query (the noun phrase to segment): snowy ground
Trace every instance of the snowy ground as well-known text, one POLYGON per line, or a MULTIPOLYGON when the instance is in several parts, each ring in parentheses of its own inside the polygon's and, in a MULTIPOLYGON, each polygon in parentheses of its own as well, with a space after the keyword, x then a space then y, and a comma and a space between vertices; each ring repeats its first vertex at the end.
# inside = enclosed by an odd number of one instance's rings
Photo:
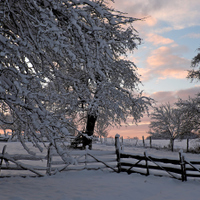
MULTIPOLYGON (((75 200, 127 200, 131 199, 142 200, 163 200, 167 199, 172 200, 199 200, 200 192, 200 180, 191 180, 184 182, 167 177, 156 177, 152 175, 148 176, 148 177, 137 174, 128 175, 125 173, 118 174, 104 170, 92 171, 84 170, 82 171, 73 171, 63 172, 51 177, 33 178, 28 177, 26 178, 17 177, 9 178, 1 178, 0 185, 1 192, 0 196, 0 200, 75 200)), ((173 153, 169 151, 152 149, 148 149, 149 154, 166 156, 171 157, 178 157, 178 152, 173 153)), ((10 153, 18 151, 19 153, 23 151, 19 143, 7 143, 8 147, 6 151, 10 153)), ((126 152, 142 153, 146 149, 134 147, 125 147, 126 152)), ((94 149, 114 150, 114 147, 100 144, 95 144, 94 149)), ((187 154, 186 156, 191 158, 200 159, 200 155, 196 154, 187 154)), ((0 142, 0 150, 2 149, 4 144, 0 142)))
POLYGON ((182 182, 171 178, 163 177, 148 176, 148 177, 136 174, 128 175, 125 173, 118 174, 114 173, 98 171, 85 171, 73 172, 64 172, 51 177, 37 178, 7 178, 1 179, 0 185, 1 191, 0 199, 3 200, 129 200, 133 199, 140 200, 162 200, 166 199, 173 200, 199 200, 200 192, 199 188, 200 186, 200 181, 194 181, 182 182))

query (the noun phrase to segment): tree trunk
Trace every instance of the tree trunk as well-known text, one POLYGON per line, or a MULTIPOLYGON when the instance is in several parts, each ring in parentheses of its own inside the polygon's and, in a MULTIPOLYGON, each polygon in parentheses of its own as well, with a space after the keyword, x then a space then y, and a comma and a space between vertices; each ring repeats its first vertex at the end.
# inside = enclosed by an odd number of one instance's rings
MULTIPOLYGON (((92 115, 88 115, 87 118, 86 130, 85 132, 88 136, 92 136, 94 133, 95 124, 97 119, 97 117, 92 115)), ((85 138, 83 146, 86 147, 84 146, 89 145, 89 149, 92 149, 92 140, 87 138, 85 138)))
POLYGON ((98 117, 96 117, 92 115, 88 115, 87 118, 86 133, 88 136, 92 136, 94 133, 94 129, 97 118, 98 117))

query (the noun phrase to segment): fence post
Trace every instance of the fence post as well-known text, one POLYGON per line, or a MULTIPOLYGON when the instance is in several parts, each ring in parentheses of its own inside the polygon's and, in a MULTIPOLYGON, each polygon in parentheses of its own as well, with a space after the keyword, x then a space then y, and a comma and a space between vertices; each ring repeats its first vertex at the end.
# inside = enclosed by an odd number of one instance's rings
POLYGON ((86 146, 85 153, 85 169, 87 169, 88 156, 88 152, 89 148, 90 147, 86 146))
POLYGON ((116 134, 115 137, 115 144, 117 159, 117 161, 118 165, 117 163, 118 169, 118 173, 122 172, 121 171, 120 155, 120 151, 121 151, 120 147, 120 143, 119 139, 120 135, 118 134, 116 134))
POLYGON ((142 135, 143 143, 143 147, 145 147, 144 135, 143 137, 142 135))
POLYGON ((52 143, 50 143, 48 148, 47 157, 47 168, 46 173, 47 175, 51 175, 51 164, 52 160, 51 151, 52 143))
POLYGON ((187 140, 187 147, 186 152, 189 152, 189 137, 187 140))
POLYGON ((3 157, 5 153, 7 145, 4 145, 2 152, 2 157, 0 163, 0 170, 1 172, 1 168, 4 158, 3 157))
POLYGON ((174 150, 174 138, 170 138, 170 146, 172 153, 174 150))
POLYGON ((146 175, 147 177, 150 173, 149 172, 148 160, 146 150, 144 153, 146 165, 147 170, 146 175))
POLYGON ((187 181, 186 169, 184 155, 183 156, 183 152, 182 149, 179 153, 180 162, 181 168, 181 175, 182 181, 187 181))
POLYGON ((124 148, 124 144, 123 135, 121 138, 121 149, 123 152, 124 148))
POLYGON ((121 136, 121 142, 123 145, 123 136, 121 136))
POLYGON ((150 148, 152 148, 152 137, 150 135, 150 148))

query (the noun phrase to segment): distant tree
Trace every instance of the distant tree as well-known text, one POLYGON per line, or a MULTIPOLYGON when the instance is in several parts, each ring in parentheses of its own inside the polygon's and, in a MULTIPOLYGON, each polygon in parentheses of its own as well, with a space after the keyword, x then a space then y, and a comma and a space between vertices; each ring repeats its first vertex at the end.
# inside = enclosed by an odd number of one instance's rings
MULTIPOLYGON (((192 98, 190 98, 186 100, 179 99, 179 100, 176 104, 185 117, 184 118, 186 121, 188 129, 189 128, 190 125, 192 132, 187 132, 189 133, 188 135, 186 134, 188 138, 193 137, 198 137, 198 134, 197 134, 200 128, 200 94, 197 94, 196 97, 192 98)), ((185 133, 187 130, 187 129, 185 129, 185 133)))
POLYGON ((174 140, 179 137, 193 130, 193 128, 190 122, 183 112, 178 108, 173 107, 168 103, 157 107, 155 107, 153 112, 151 114, 151 119, 149 127, 150 129, 149 134, 157 138, 163 138, 170 139, 170 146, 172 151, 173 151, 174 145, 174 140))

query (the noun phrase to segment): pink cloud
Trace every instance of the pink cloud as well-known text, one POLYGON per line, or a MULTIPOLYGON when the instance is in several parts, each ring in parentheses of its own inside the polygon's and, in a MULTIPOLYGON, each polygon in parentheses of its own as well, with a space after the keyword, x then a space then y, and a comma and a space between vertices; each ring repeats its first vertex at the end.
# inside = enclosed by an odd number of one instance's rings
POLYGON ((146 41, 153 43, 153 45, 164 45, 174 43, 174 40, 168 39, 170 38, 165 38, 159 35, 153 33, 149 33, 148 35, 147 33, 147 37, 146 41))
POLYGON ((179 98, 186 99, 190 98, 189 97, 189 95, 192 99, 193 98, 197 95, 196 94, 200 92, 200 86, 195 86, 197 87, 193 87, 188 89, 184 89, 176 91, 164 91, 156 92, 149 96, 158 102, 160 103, 164 103, 168 102, 172 104, 178 101, 179 98))
MULTIPOLYGON (((121 11, 127 12, 129 16, 136 17, 144 17, 151 16, 153 20, 153 23, 146 23, 146 24, 150 26, 159 24, 156 22, 164 22, 168 24, 168 28, 177 29, 182 29, 187 27, 196 26, 200 25, 200 20, 199 22, 200 14, 199 10, 200 4, 200 2, 197 0, 190 1, 186 0, 178 1, 180 0, 157 1, 159 0, 122 0, 124 1, 119 0, 115 0, 115 4, 112 4, 112 6, 121 11)), ((166 31, 166 27, 162 27, 159 31, 161 32, 166 31), (163 30, 161 29, 164 28, 163 30)), ((149 18, 147 21, 148 22, 149 18)))
MULTIPOLYGON (((151 16, 150 16, 146 18, 145 21, 148 26, 155 26, 156 25, 158 20, 155 18, 151 16)), ((142 19, 142 16, 141 17, 142 19)))
POLYGON ((141 74, 141 80, 143 81, 147 81, 154 78, 160 79, 173 78, 178 79, 182 79, 186 78, 187 74, 187 71, 190 67, 190 63, 191 61, 178 55, 178 54, 182 54, 182 52, 187 51, 187 48, 183 46, 184 47, 182 47, 175 45, 169 46, 171 47, 162 46, 152 51, 146 60, 146 64, 145 68, 139 69, 139 73, 141 74))
POLYGON ((180 79, 185 79, 188 73, 187 71, 183 71, 182 69, 166 69, 162 71, 158 71, 158 72, 161 76, 158 78, 161 79, 171 78, 180 79))

